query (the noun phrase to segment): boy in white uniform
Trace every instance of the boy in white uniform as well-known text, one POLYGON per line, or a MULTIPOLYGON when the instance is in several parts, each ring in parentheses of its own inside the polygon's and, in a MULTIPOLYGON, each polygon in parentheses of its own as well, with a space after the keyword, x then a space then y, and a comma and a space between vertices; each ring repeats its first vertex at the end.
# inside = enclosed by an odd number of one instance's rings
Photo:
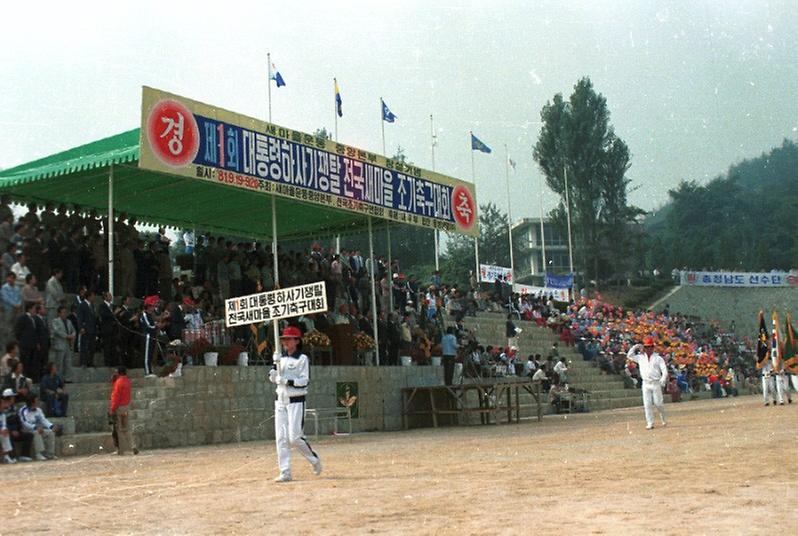
POLYGON ((275 414, 275 433, 280 474, 274 481, 279 482, 287 482, 292 480, 291 467, 291 447, 295 447, 311 464, 316 475, 321 474, 322 466, 319 456, 312 450, 303 433, 305 402, 309 380, 309 358, 299 350, 301 332, 297 327, 289 326, 284 329, 280 339, 285 355, 274 354, 274 367, 269 374, 269 380, 276 385, 275 414))
POLYGON ((654 352, 654 342, 652 337, 645 337, 643 345, 637 344, 630 348, 626 358, 637 363, 642 381, 642 392, 647 429, 649 430, 654 428, 652 405, 656 407, 660 416, 662 426, 666 426, 667 422, 665 416, 662 390, 666 384, 668 376, 667 368, 663 359, 658 353, 654 352))

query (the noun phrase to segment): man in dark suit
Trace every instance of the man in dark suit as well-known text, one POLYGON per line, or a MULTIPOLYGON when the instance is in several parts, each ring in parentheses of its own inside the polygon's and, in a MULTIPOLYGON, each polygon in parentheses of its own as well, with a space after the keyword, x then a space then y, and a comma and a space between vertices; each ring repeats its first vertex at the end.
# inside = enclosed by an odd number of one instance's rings
POLYGON ((186 329, 187 323, 184 314, 189 313, 193 310, 194 304, 193 300, 187 296, 176 295, 177 304, 173 308, 169 317, 169 324, 167 333, 170 340, 181 339, 183 330, 186 329))
POLYGON ((45 368, 49 360, 50 340, 50 330, 48 325, 45 306, 41 303, 37 303, 33 317, 36 325, 37 350, 36 351, 36 365, 38 369, 37 379, 41 377, 45 372, 45 368))
POLYGON ((106 291, 103 295, 103 301, 99 307, 99 318, 100 336, 102 345, 104 360, 105 367, 115 367, 120 364, 120 360, 116 350, 117 342, 117 323, 113 303, 113 296, 106 291))
POLYGON ((137 332, 138 328, 133 323, 135 314, 131 305, 132 298, 128 295, 122 295, 121 304, 115 311, 115 316, 118 323, 118 339, 121 363, 128 368, 134 368, 134 357, 136 352, 137 332))
POLYGON ((25 312, 17 318, 14 329, 14 333, 19 345, 19 357, 23 364, 25 369, 30 375, 32 380, 37 383, 40 376, 41 369, 41 365, 36 363, 38 347, 37 349, 36 322, 34 318, 36 303, 30 302, 25 305, 25 312))
POLYGON ((85 297, 78 306, 77 315, 79 330, 79 341, 80 363, 82 367, 94 366, 93 359, 94 359, 95 343, 97 335, 97 317, 93 306, 94 292, 87 289, 85 297))

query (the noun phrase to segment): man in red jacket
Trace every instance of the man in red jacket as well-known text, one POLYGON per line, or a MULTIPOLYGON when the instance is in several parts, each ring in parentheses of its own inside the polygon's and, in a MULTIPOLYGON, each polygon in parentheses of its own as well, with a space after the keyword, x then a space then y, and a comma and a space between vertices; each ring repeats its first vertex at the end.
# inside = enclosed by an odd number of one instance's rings
POLYGON ((133 454, 138 454, 138 450, 134 447, 129 412, 129 408, 131 401, 131 382, 127 374, 127 370, 125 366, 118 366, 116 378, 113 382, 109 411, 109 418, 113 421, 118 441, 117 454, 122 455, 127 451, 132 450, 133 454))

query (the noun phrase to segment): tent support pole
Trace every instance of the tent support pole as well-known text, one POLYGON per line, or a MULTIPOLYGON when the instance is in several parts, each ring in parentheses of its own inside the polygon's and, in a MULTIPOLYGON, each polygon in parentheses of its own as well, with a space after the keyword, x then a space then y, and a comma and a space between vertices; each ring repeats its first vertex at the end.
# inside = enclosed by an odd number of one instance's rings
POLYGON ((108 221, 106 237, 108 245, 108 291, 113 297, 114 287, 114 228, 113 205, 113 175, 114 173, 113 164, 109 167, 108 186, 108 221))
POLYGON ((390 223, 386 221, 387 247, 388 277, 388 283, 390 287, 389 294, 389 315, 395 312, 394 306, 393 279, 392 259, 391 242, 390 223))
MULTIPOLYGON (((276 196, 272 194, 271 203, 272 229, 272 244, 273 266, 273 280, 275 289, 279 288, 279 273, 278 252, 277 229, 276 204, 276 196)), ((272 320, 274 339, 274 353, 280 353, 279 342, 279 320, 272 320)))
POLYGON ((376 284, 375 286, 376 263, 374 255, 373 240, 372 217, 368 216, 368 223, 369 247, 369 252, 371 263, 370 277, 371 291, 372 326, 374 334, 375 348, 375 363, 378 367, 380 363, 379 348, 379 337, 378 330, 376 298, 376 284))

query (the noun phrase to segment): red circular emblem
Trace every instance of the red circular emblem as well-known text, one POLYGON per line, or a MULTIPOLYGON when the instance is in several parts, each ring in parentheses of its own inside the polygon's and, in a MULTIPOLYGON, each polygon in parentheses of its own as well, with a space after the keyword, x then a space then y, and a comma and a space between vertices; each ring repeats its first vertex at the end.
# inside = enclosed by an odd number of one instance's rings
POLYGON ((464 229, 468 229, 472 227, 476 218, 476 208, 474 200, 469 190, 462 185, 458 185, 453 189, 451 202, 454 218, 459 227, 464 229))
POLYGON ((192 162, 196 156, 199 148, 199 129, 192 112, 182 103, 169 99, 165 99, 156 103, 150 112, 147 123, 147 133, 150 146, 155 155, 164 163, 173 167, 182 167, 192 162))

